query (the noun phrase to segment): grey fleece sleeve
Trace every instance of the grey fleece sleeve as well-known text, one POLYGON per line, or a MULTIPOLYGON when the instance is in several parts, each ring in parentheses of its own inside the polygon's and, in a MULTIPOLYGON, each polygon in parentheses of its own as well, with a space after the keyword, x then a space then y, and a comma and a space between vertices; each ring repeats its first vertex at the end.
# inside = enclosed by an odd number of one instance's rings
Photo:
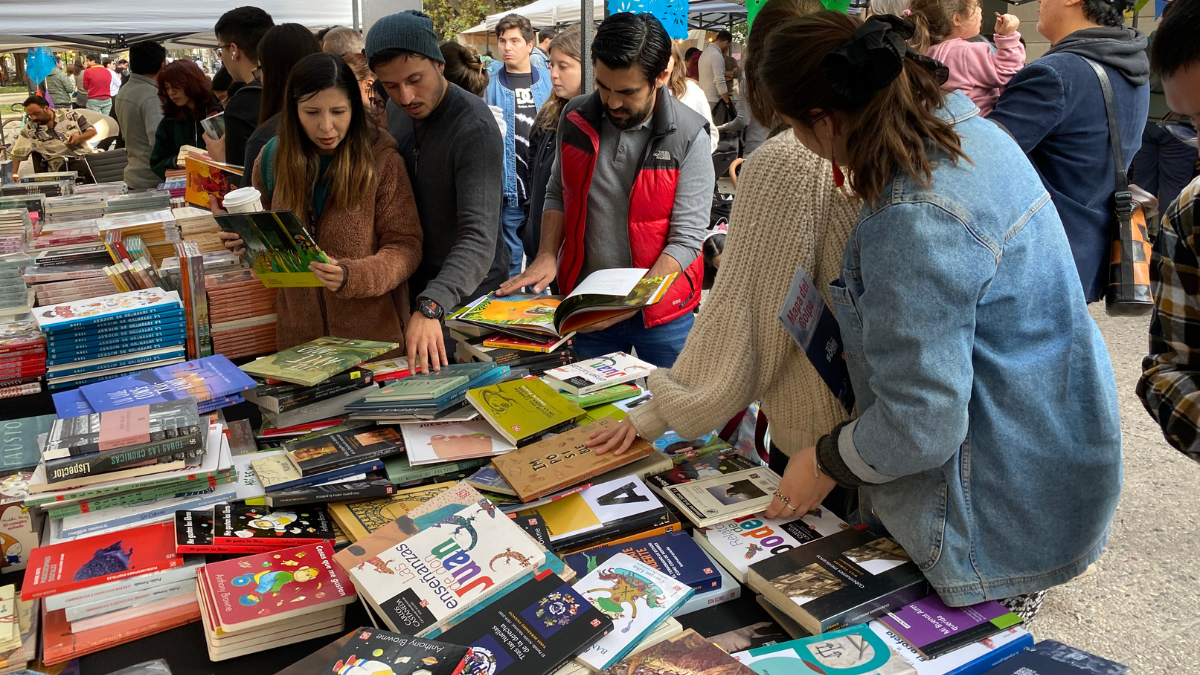
POLYGON ((710 140, 707 129, 701 129, 691 146, 682 164, 676 189, 667 243, 662 251, 676 260, 685 270, 699 254, 701 245, 710 220, 713 190, 715 182, 715 171, 709 150, 710 140))
POLYGON ((447 311, 470 299, 467 295, 475 290, 485 278, 496 255, 497 238, 500 234, 504 151, 502 137, 495 133, 494 122, 489 115, 485 124, 471 125, 459 131, 454 147, 453 163, 457 198, 457 237, 436 277, 430 281, 420 295, 436 302, 447 311))

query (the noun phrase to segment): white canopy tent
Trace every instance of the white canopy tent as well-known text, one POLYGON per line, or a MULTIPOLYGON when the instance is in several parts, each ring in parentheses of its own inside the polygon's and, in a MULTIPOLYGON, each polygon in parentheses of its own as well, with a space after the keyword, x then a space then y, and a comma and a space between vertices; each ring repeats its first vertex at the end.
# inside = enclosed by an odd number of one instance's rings
MULTIPOLYGON (((515 13, 525 16, 536 28, 564 24, 580 23, 582 7, 580 0, 537 0, 531 4, 487 16, 482 23, 459 34, 459 41, 473 43, 482 42, 504 16, 515 13)), ((744 21, 746 12, 744 4, 727 0, 691 0, 689 4, 689 28, 702 30, 711 29, 718 30, 728 24, 744 21)), ((605 0, 593 0, 594 15, 597 21, 603 16, 605 0)))

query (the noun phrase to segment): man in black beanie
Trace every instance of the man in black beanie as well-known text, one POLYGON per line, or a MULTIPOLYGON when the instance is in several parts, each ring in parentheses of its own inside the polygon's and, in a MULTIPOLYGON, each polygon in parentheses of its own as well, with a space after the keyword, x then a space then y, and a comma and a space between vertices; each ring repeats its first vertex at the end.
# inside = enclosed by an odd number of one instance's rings
POLYGON ((391 98, 387 110, 389 131, 396 140, 411 180, 424 236, 422 262, 408 282, 414 311, 405 332, 410 367, 426 372, 448 365, 450 353, 443 327, 444 317, 461 304, 497 289, 507 278, 510 254, 500 232, 504 149, 493 114, 483 100, 448 82, 443 76, 444 62, 431 19, 420 11, 410 10, 382 18, 372 26, 366 38, 365 52, 372 70, 391 98))

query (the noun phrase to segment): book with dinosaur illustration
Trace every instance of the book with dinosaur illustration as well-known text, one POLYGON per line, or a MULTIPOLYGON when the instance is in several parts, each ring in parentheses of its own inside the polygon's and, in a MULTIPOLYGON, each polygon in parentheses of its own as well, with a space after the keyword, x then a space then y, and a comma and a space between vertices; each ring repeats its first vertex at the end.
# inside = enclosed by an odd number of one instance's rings
POLYGON ((595 671, 602 671, 619 661, 661 622, 668 618, 694 594, 694 589, 661 571, 623 553, 617 553, 590 573, 578 580, 572 587, 589 602, 613 619, 614 629, 578 656, 576 661, 595 671))
POLYGON ((740 581, 744 582, 750 565, 851 527, 823 506, 808 513, 771 519, 758 514, 736 518, 707 527, 694 529, 694 537, 699 545, 740 581))
POLYGON ((767 467, 760 466, 732 473, 713 476, 678 485, 671 485, 659 488, 663 498, 687 517, 697 527, 706 527, 732 519, 763 511, 769 506, 781 478, 767 467))
POLYGON ((311 262, 329 263, 329 259, 294 213, 290 211, 264 211, 251 213, 219 215, 214 217, 223 231, 239 234, 243 242, 242 259, 256 274, 264 286, 281 288, 294 287, 322 287, 323 285, 309 268, 311 262))
POLYGON ((174 523, 158 523, 40 547, 31 551, 21 593, 22 600, 30 600, 181 566, 184 564, 183 556, 175 551, 174 523))
POLYGON ((778 673, 799 673, 807 671, 827 673, 854 673, 858 675, 918 675, 913 666, 890 649, 884 640, 865 624, 773 645, 763 646, 730 655, 759 675, 774 675, 778 673))
POLYGON ((492 675, 549 675, 570 659, 578 655, 614 628, 612 619, 587 601, 582 594, 553 574, 542 573, 513 588, 485 609, 446 632, 438 639, 469 647, 467 673, 486 673, 492 675))
POLYGON ((584 415, 585 411, 565 398, 539 378, 526 378, 468 390, 466 394, 467 401, 480 412, 481 417, 494 427, 509 442, 518 446, 524 445, 528 441, 584 415))
POLYGON ((464 672, 464 661, 468 651, 467 647, 440 641, 427 640, 367 627, 363 627, 356 631, 338 654, 335 660, 323 670, 315 672, 343 675, 459 675, 464 672))
POLYGON ((538 503, 517 511, 518 515, 540 515, 544 520, 556 550, 567 550, 605 539, 610 539, 636 531, 668 524, 670 517, 669 511, 639 478, 633 476, 626 476, 602 483, 598 483, 556 500, 538 503))
POLYGON ((313 386, 333 376, 398 347, 397 343, 382 342, 333 337, 322 337, 262 358, 241 366, 242 370, 254 376, 309 386, 313 386))
POLYGON ((447 629, 454 619, 479 602, 532 575, 546 560, 546 553, 510 519, 487 500, 463 508, 419 531, 394 547, 387 549, 347 570, 363 596, 391 630, 423 637, 436 628, 447 629))
POLYGON ((242 505, 218 504, 214 510, 214 520, 213 543, 219 545, 241 545, 266 543, 298 546, 318 541, 334 539, 329 515, 324 505, 317 504, 294 507, 273 508, 242 505))
POLYGON ((598 546, 565 556, 565 562, 581 574, 589 574, 617 554, 624 554, 652 567, 691 587, 699 594, 721 588, 721 576, 716 566, 689 535, 681 532, 672 532, 620 544, 598 546))

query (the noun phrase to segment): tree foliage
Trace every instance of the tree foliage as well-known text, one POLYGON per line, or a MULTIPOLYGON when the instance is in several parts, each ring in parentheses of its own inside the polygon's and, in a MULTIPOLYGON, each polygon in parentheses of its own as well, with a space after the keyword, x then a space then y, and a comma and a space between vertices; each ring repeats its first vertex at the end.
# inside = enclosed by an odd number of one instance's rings
POLYGON ((440 39, 453 41, 459 33, 481 23, 487 15, 511 9, 529 3, 522 0, 424 0, 423 11, 430 16, 440 39))

